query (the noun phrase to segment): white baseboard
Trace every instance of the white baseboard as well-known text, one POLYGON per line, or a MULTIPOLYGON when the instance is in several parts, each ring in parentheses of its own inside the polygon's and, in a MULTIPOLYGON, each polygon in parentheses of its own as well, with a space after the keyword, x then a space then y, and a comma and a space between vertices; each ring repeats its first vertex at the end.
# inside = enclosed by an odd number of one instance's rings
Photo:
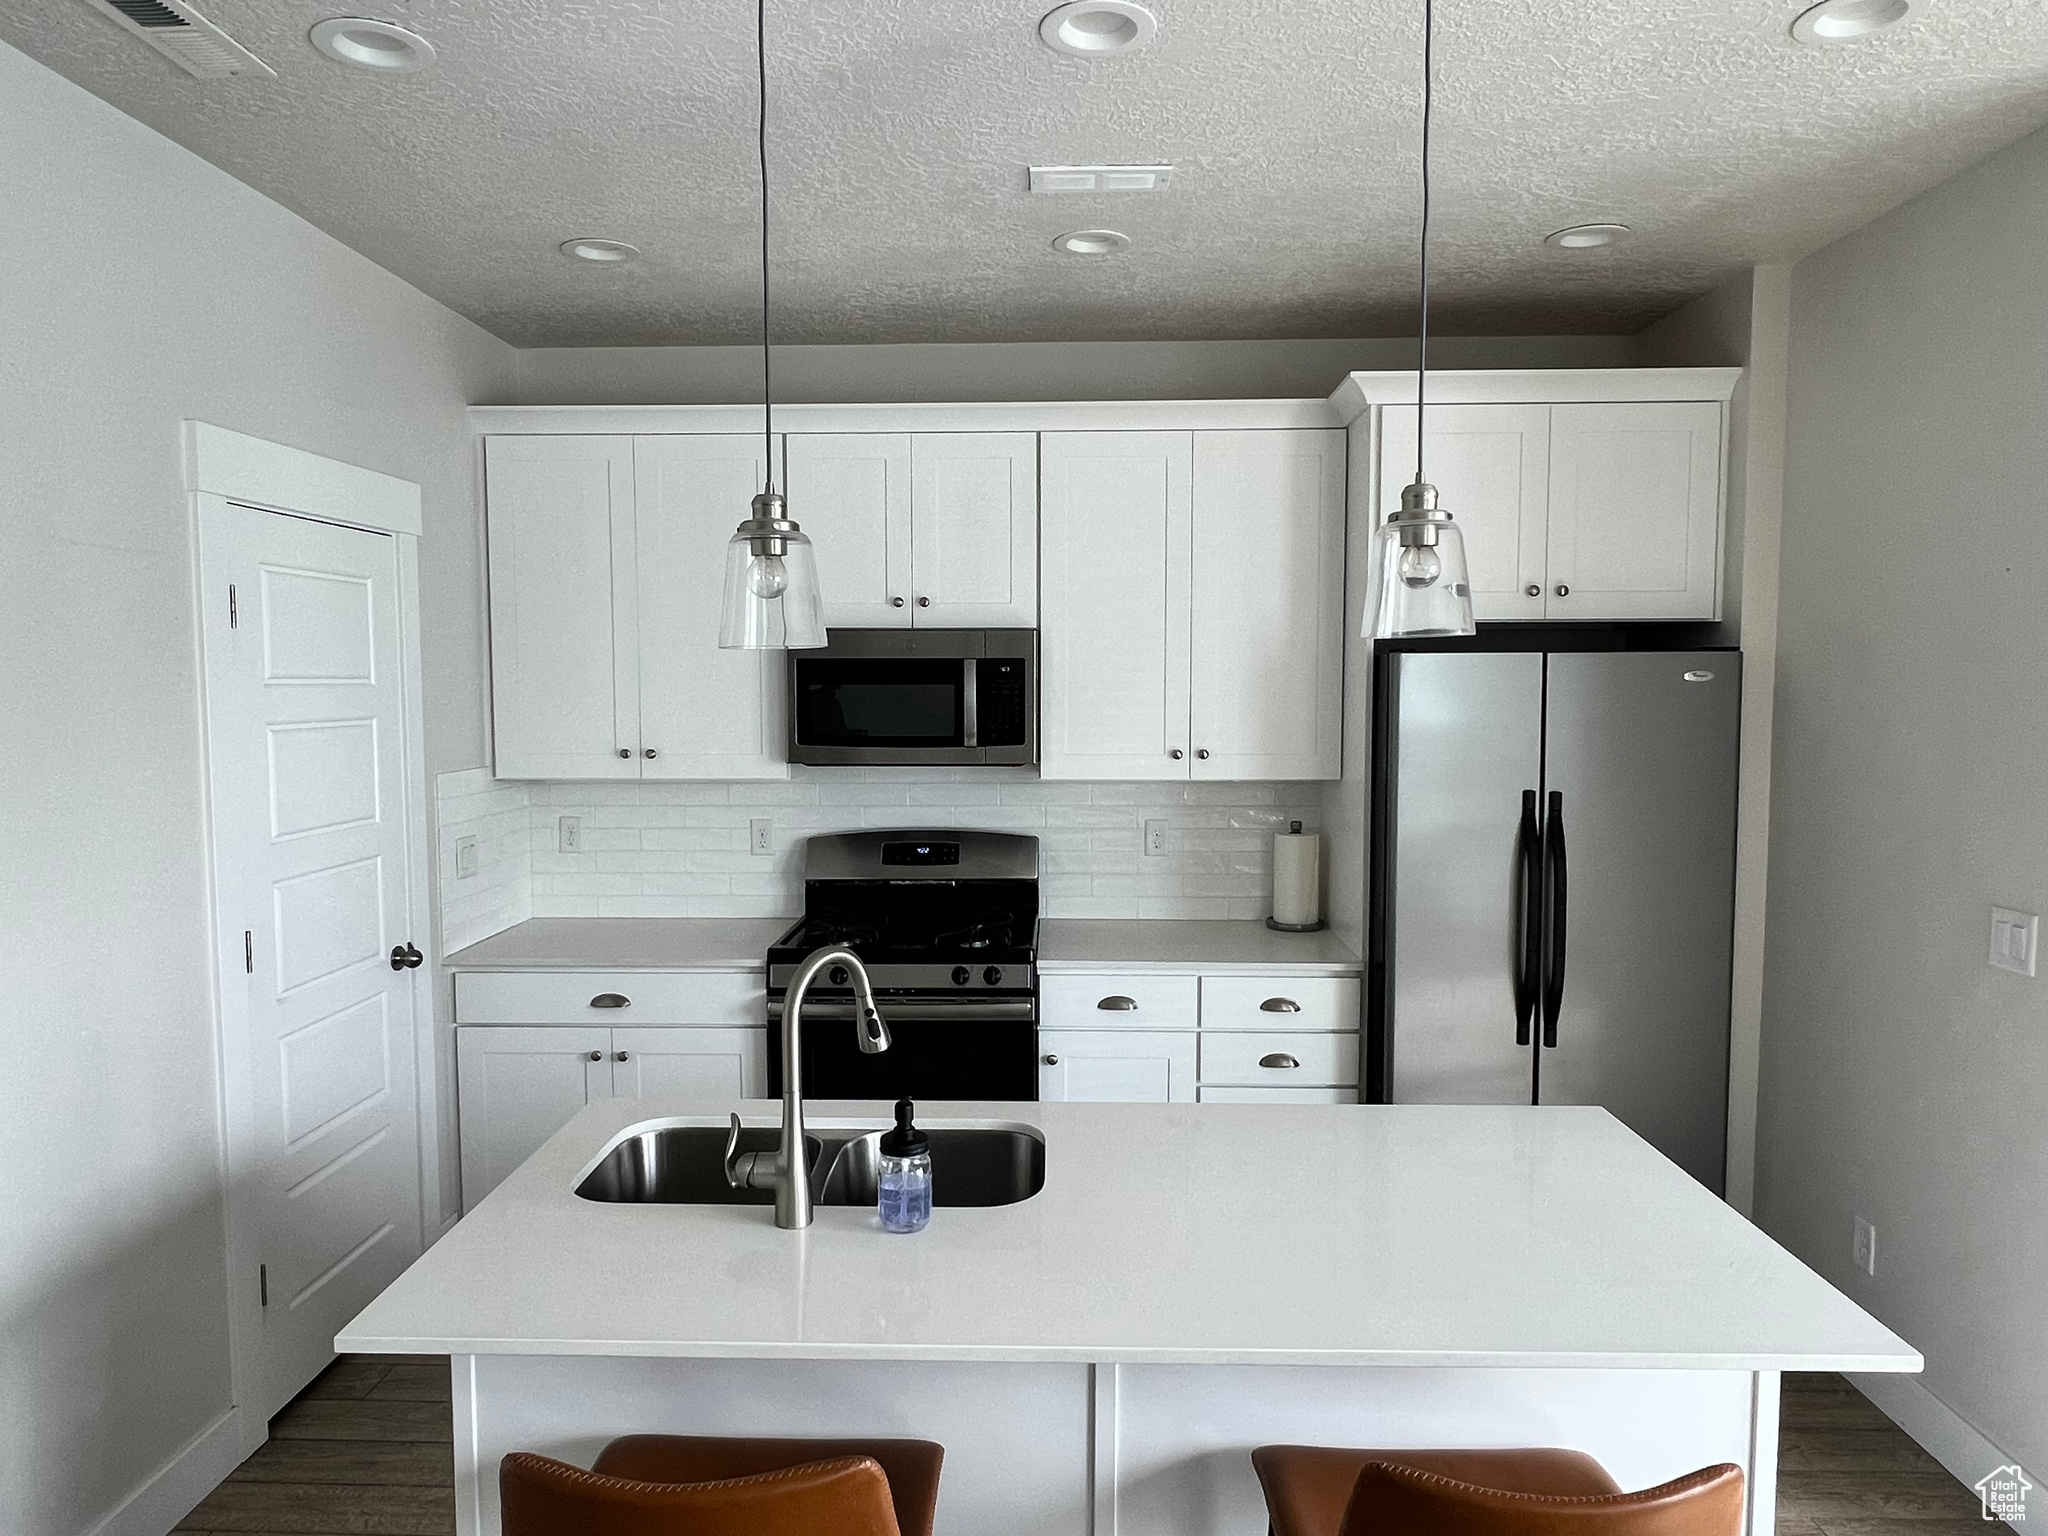
POLYGON ((1915 1375, 1858 1373, 1848 1375, 1849 1381, 1976 1497, 1975 1483, 2000 1466, 2017 1464, 2017 1458, 1999 1447, 1939 1398, 1915 1375))
POLYGON ((138 1485, 123 1501, 87 1531, 86 1536, 164 1536, 244 1460, 239 1409, 230 1407, 138 1485))

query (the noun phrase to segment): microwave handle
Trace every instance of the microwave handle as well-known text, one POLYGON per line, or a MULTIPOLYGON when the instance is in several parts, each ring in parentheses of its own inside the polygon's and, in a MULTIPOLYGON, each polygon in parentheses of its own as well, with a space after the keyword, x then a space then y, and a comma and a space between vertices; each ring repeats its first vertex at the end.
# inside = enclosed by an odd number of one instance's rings
POLYGON ((974 658, 966 658, 964 664, 962 711, 963 731, 962 746, 968 748, 978 747, 978 683, 979 661, 974 658))

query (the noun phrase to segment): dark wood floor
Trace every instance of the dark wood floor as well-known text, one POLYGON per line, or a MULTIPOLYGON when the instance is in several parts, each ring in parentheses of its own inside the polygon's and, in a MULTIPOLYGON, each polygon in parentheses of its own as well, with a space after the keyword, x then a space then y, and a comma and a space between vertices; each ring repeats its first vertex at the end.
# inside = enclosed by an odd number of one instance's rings
MULTIPOLYGON (((272 1422, 271 1439, 177 1527, 180 1533, 233 1533, 237 1536, 452 1536, 454 1525, 449 1375, 446 1363, 411 1357, 353 1356, 340 1359, 272 1422)), ((1833 1375, 1789 1375, 1784 1378, 1777 1536, 1983 1536, 1986 1528, 1976 1499, 1846 1382, 1833 1375)))

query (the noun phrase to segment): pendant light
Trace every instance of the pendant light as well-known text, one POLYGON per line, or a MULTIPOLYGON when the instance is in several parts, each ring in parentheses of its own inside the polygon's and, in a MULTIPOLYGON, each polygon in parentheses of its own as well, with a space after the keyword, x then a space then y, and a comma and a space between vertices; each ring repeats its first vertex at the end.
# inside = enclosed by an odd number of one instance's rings
POLYGON ((767 90, 764 0, 757 0, 757 58, 760 99, 758 142, 761 192, 761 265, 765 475, 764 491, 752 499, 750 514, 728 542, 719 639, 720 648, 753 650, 818 648, 827 644, 813 548, 797 523, 788 517, 786 500, 775 487, 770 360, 770 297, 767 152, 767 90))
POLYGON ((1475 634, 1475 626, 1462 535, 1424 474, 1428 317, 1428 252, 1430 205, 1430 134, 1433 103, 1433 0, 1424 0, 1421 186, 1420 305, 1417 389, 1417 467, 1414 481, 1402 491, 1400 506, 1374 534, 1370 586, 1361 634, 1377 639, 1475 634))

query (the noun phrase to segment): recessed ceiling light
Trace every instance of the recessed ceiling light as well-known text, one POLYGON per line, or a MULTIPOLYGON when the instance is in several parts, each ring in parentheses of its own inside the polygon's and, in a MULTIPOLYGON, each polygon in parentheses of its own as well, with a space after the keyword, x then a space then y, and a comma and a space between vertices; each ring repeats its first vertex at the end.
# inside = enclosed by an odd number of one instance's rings
POLYGON ((1813 46, 1829 46, 1860 41, 1889 28, 1905 18, 1914 0, 1824 0, 1798 16, 1790 28, 1794 40, 1813 46))
POLYGON ((436 59, 435 49, 423 36, 394 24, 369 18, 337 17, 321 21, 312 28, 309 37, 316 49, 335 61, 356 67, 394 73, 416 71, 430 66, 436 59))
POLYGON ((1041 39, 1051 48, 1067 54, 1094 58, 1132 53, 1148 45, 1157 31, 1157 20, 1151 11, 1128 0, 1071 0, 1045 15, 1038 26, 1041 39))
POLYGON ((1052 243, 1055 249, 1068 254, 1089 255, 1106 255, 1123 251, 1131 245, 1129 237, 1117 231, 1096 229, 1072 231, 1059 235, 1052 243))
POLYGON ((625 242, 591 237, 580 237, 562 242, 557 249, 565 256, 596 264, 616 264, 631 261, 640 255, 638 248, 625 242))
POLYGON ((1566 249, 1587 249, 1611 245, 1627 237, 1630 231, 1628 226, 1614 223, 1590 223, 1557 230, 1545 237, 1545 244, 1566 249))

